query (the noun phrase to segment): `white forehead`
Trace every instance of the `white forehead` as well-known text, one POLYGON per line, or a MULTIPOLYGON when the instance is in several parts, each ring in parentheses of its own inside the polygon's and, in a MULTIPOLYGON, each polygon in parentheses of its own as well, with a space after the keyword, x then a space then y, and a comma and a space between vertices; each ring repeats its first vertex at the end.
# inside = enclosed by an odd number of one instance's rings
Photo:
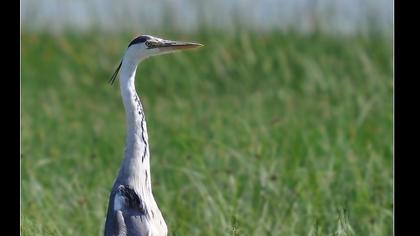
POLYGON ((165 41, 165 40, 154 36, 148 35, 142 35, 149 38, 146 40, 160 41, 165 41))

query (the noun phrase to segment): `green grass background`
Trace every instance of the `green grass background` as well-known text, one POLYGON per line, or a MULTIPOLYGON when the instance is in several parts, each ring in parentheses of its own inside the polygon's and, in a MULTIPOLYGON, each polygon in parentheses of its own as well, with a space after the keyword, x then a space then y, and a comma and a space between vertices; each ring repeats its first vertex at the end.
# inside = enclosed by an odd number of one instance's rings
MULTIPOLYGON (((170 33, 157 35, 165 38, 200 42, 206 46, 196 50, 151 58, 141 64, 137 73, 136 85, 145 107, 150 143, 153 191, 172 235, 392 235, 393 186, 392 165, 393 82, 392 41, 381 35, 334 37, 321 34, 275 33, 256 34, 243 32, 233 35, 205 31, 190 35, 170 33)), ((122 160, 126 130, 124 112, 118 86, 107 83, 132 37, 128 34, 74 33, 54 34, 22 32, 21 51, 22 120, 21 195, 21 235, 102 235, 109 193, 122 160)))

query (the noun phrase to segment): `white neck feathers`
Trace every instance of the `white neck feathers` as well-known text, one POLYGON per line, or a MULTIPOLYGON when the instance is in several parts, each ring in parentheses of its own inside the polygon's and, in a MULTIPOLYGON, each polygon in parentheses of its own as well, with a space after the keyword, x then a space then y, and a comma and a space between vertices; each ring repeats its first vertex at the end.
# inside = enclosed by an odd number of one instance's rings
POLYGON ((118 179, 132 185, 141 192, 151 192, 150 170, 149 147, 147 129, 145 116, 142 104, 135 88, 135 78, 138 61, 125 57, 122 63, 120 78, 120 87, 127 118, 127 133, 125 155, 118 179))

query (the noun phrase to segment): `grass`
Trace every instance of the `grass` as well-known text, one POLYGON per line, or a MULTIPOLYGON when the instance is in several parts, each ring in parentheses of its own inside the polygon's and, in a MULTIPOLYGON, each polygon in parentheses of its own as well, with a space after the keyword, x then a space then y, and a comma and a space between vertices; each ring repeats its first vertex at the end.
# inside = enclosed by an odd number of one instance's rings
MULTIPOLYGON (((137 74, 137 88, 144 104, 148 123, 154 196, 166 220, 171 235, 392 235, 393 184, 392 167, 393 78, 392 73, 392 48, 390 40, 380 36, 338 38, 319 34, 304 36, 292 33, 253 34, 244 32, 230 37, 217 32, 202 32, 195 35, 160 34, 168 38, 201 42, 207 45, 197 50, 153 58, 142 63, 137 74)), ((118 85, 110 86, 107 82, 131 39, 131 35, 71 34, 54 35, 22 32, 22 147, 21 170, 22 207, 21 228, 22 235, 102 235, 109 193, 123 156, 126 126, 118 85)))

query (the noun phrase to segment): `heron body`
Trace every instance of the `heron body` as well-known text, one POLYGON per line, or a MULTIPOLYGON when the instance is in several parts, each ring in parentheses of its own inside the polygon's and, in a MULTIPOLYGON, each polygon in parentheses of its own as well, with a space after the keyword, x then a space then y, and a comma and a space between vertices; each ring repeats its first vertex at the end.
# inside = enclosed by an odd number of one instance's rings
POLYGON ((120 70, 120 88, 127 119, 127 130, 126 145, 124 153, 124 158, 117 177, 114 183, 109 199, 107 215, 104 232, 105 236, 159 236, 167 235, 168 230, 166 224, 153 196, 152 191, 150 167, 150 158, 146 119, 142 104, 135 87, 135 77, 138 64, 143 60, 151 56, 163 54, 190 48, 201 46, 201 44, 171 41, 158 38, 146 35, 142 35, 131 41, 120 64, 112 77, 111 82, 113 82, 120 70))

